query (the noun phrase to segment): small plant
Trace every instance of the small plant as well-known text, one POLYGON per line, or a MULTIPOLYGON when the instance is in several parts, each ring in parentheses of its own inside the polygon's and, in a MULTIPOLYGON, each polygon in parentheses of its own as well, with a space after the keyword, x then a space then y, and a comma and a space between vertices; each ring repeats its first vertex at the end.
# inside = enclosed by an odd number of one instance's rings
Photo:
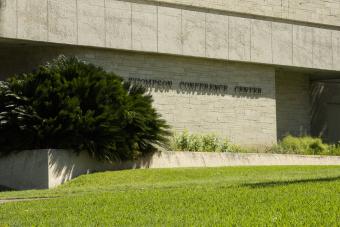
POLYGON ((202 147, 202 137, 199 135, 191 134, 188 139, 189 139, 188 151, 199 151, 202 147))
POLYGON ((170 149, 174 151, 180 151, 203 152, 244 152, 244 149, 239 146, 230 143, 228 139, 224 139, 224 140, 217 136, 213 134, 200 135, 198 134, 191 134, 186 130, 181 133, 175 133, 171 140, 171 144, 170 149))
POLYGON ((286 137, 276 145, 269 147, 263 147, 259 149, 253 148, 253 149, 230 143, 228 139, 223 139, 213 134, 200 135, 198 134, 189 134, 187 130, 182 133, 176 133, 171 140, 172 141, 170 149, 174 151, 181 151, 204 152, 219 152, 242 153, 266 153, 289 154, 318 155, 340 155, 340 143, 331 145, 323 143, 322 139, 305 136, 306 137, 298 137, 288 136, 286 137))
POLYGON ((222 145, 218 137, 215 137, 217 136, 213 134, 210 134, 202 136, 202 150, 206 152, 217 152, 221 146, 222 145))
POLYGON ((340 155, 340 148, 339 144, 330 145, 328 144, 323 143, 322 139, 320 138, 315 138, 307 136, 301 137, 294 137, 289 135, 284 138, 278 143, 279 144, 274 146, 269 149, 269 153, 275 153, 292 154, 315 155, 340 155))

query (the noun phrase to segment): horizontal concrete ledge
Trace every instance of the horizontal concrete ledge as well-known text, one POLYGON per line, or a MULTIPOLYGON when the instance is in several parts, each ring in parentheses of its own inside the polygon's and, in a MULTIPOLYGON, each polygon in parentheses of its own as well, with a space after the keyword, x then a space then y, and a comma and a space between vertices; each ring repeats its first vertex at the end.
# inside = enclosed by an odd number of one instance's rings
POLYGON ((198 167, 213 167, 236 166, 255 166, 288 165, 340 165, 340 157, 336 156, 321 156, 303 155, 281 154, 246 153, 217 153, 195 152, 163 152, 155 154, 151 157, 147 157, 139 161, 123 163, 115 167, 116 169, 151 168, 175 168, 198 167))
POLYGON ((150 168, 177 168, 200 167, 248 166, 290 165, 340 165, 340 157, 318 156, 291 155, 279 154, 262 154, 214 153, 190 152, 167 152, 157 153, 144 158, 138 161, 128 162, 117 164, 105 163, 92 159, 86 152, 77 155, 73 152, 65 150, 60 150, 47 149, 41 150, 24 151, 0 159, 0 186, 3 188, 10 188, 22 190, 25 189, 37 189, 52 188, 81 175, 97 172, 127 169, 150 168))

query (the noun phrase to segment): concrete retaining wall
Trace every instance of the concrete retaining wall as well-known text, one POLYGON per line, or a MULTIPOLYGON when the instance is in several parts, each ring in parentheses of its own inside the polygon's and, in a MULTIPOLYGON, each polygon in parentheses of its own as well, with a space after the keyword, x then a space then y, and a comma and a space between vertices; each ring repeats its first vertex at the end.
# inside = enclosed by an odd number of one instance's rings
POLYGON ((85 153, 78 155, 70 151, 62 150, 45 149, 43 150, 35 150, 25 151, 6 157, 0 159, 0 185, 7 187, 21 190, 28 189, 41 189, 52 188, 81 175, 86 174, 114 169, 113 165, 106 163, 102 163, 92 159, 85 153))
POLYGON ((248 154, 218 153, 166 152, 154 154, 153 156, 146 157, 138 161, 113 165, 108 163, 102 163, 92 159, 85 152, 77 156, 70 151, 46 149, 46 150, 25 151, 5 158, 0 158, 0 185, 16 189, 35 189, 52 188, 57 186, 80 175, 96 172, 125 169, 150 168, 173 168, 196 167, 212 167, 235 166, 257 166, 280 165, 340 165, 340 157, 313 156, 270 154, 248 154))
POLYGON ((127 163, 120 165, 121 169, 128 168, 172 168, 195 167, 212 167, 235 166, 259 166, 282 165, 340 165, 340 157, 320 156, 293 155, 277 154, 265 154, 251 153, 247 154, 243 153, 215 153, 193 152, 164 152, 159 154, 155 154, 151 159, 145 159, 142 161, 131 163, 127 163))

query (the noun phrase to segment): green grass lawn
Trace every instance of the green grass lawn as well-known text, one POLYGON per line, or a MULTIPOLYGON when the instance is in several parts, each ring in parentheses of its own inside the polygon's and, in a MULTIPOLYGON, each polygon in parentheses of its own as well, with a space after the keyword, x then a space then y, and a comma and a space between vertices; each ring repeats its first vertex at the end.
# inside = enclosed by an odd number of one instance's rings
POLYGON ((248 167, 152 170, 136 170, 100 173, 81 177, 52 190, 43 190, 0 193, 0 199, 11 198, 30 198, 43 197, 51 199, 0 204, 0 226, 30 226, 34 225, 45 226, 114 226, 223 226, 228 225, 251 226, 277 225, 314 226, 340 226, 340 167, 332 167, 248 167))

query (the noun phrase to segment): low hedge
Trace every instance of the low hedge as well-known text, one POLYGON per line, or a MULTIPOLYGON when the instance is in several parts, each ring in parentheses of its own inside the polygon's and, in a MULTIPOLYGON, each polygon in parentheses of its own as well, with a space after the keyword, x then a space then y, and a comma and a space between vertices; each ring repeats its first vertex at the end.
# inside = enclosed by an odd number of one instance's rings
POLYGON ((266 153, 289 154, 316 155, 340 155, 340 144, 326 144, 319 138, 307 137, 309 136, 299 137, 287 136, 280 141, 277 145, 269 146, 270 147, 255 148, 245 147, 233 144, 226 138, 222 139, 214 134, 191 134, 186 131, 183 132, 174 134, 171 140, 171 144, 170 149, 174 151, 208 152, 220 152, 243 153, 266 153))
POLYGON ((289 135, 284 138, 278 144, 273 146, 268 149, 268 152, 274 153, 291 154, 314 155, 340 155, 340 145, 338 144, 327 144, 323 142, 321 138, 314 138, 309 136, 297 137, 296 137, 289 135))

